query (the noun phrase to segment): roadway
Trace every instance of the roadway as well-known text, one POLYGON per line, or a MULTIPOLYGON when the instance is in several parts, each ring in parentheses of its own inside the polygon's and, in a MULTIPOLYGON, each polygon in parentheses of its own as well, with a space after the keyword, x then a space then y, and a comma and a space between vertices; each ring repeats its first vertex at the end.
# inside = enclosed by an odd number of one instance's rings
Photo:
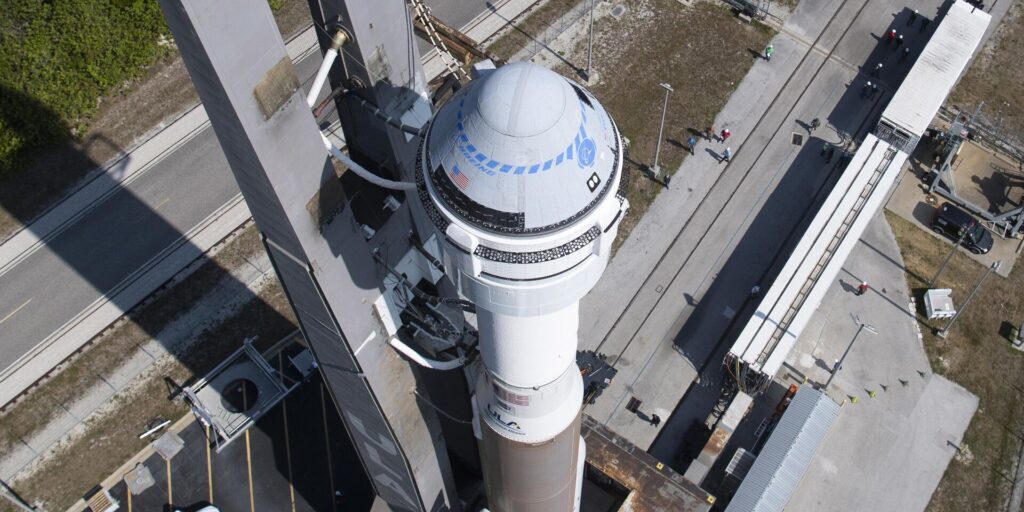
MULTIPOLYGON (((5 370, 82 312, 106 296, 117 302, 116 293, 195 227, 236 197, 240 193, 215 136, 208 124, 184 143, 159 157, 146 169, 123 184, 110 174, 102 174, 96 180, 107 181, 114 192, 84 206, 74 218, 54 232, 33 223, 25 229, 46 242, 20 253, 17 260, 0 262, 0 369, 5 370)), ((427 2, 437 16, 452 26, 462 27, 489 8, 486 1, 435 0, 427 2)), ((319 52, 304 54, 295 64, 299 75, 307 84, 320 62, 319 52)), ((125 303, 115 305, 125 312, 135 305, 135 299, 124 299, 125 303)))

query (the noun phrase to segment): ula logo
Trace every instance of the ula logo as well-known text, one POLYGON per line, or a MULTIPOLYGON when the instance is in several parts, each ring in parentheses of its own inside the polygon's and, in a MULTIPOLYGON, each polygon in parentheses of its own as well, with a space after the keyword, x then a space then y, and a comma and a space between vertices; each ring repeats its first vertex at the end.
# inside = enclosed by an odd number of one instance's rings
POLYGON ((510 429, 517 431, 521 431, 521 427, 517 422, 513 421, 504 421, 500 414, 493 409, 490 403, 487 403, 487 409, 488 413, 492 416, 493 419, 510 429))

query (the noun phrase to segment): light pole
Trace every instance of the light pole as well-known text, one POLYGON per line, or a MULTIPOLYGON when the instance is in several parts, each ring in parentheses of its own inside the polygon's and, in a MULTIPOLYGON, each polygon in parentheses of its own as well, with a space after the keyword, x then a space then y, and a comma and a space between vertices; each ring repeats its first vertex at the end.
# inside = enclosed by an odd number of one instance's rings
POLYGON ((658 162, 663 133, 669 95, 673 90, 672 86, 667 83, 660 83, 659 85, 666 90, 665 96, 664 100, 658 139, 656 148, 656 152, 653 165, 652 170, 656 176, 660 176, 661 172, 658 162))
POLYGON ((973 227, 973 223, 972 226, 962 228, 960 235, 949 252, 947 254, 942 263, 934 275, 928 283, 928 288, 932 288, 937 281, 940 275, 944 270, 953 255, 961 245, 967 234, 969 227, 973 227))
POLYGON ((948 335, 949 330, 961 314, 967 307, 969 303, 983 283, 993 271, 997 270, 1001 264, 1001 261, 996 261, 990 265, 971 291, 964 303, 956 312, 944 328, 940 330, 937 334, 939 337, 945 339, 948 335))
POLYGON ((830 384, 837 374, 842 366, 843 362, 852 348, 862 330, 866 330, 876 335, 879 333, 874 326, 861 322, 858 317, 854 317, 854 321, 858 323, 858 329, 845 350, 840 359, 835 362, 833 369, 829 378, 825 384, 824 389, 827 390, 830 384))
POLYGON ((586 74, 587 82, 589 83, 591 78, 592 50, 594 21, 594 12, 595 0, 591 0, 590 4, 589 23, 588 52, 586 74))

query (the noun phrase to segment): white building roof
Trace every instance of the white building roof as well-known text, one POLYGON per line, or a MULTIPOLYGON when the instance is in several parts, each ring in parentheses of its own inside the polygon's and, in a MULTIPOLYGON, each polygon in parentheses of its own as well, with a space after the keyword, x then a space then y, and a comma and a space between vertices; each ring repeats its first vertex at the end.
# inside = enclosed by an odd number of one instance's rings
POLYGON ((814 455, 839 413, 839 406, 825 394, 806 384, 801 386, 743 480, 739 488, 727 507, 726 512, 782 512, 803 476, 814 455))
POLYGON ((989 14, 960 0, 956 0, 940 23, 911 70, 883 113, 882 118, 916 136, 922 136, 931 120, 955 85, 985 33, 991 18, 989 14))

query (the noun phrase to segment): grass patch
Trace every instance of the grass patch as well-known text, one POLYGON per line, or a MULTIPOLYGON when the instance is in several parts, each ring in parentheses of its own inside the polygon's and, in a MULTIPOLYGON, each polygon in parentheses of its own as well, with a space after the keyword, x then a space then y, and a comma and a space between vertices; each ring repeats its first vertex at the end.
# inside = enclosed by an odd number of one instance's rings
POLYGON ((10 0, 0 11, 0 179, 16 171, 29 153, 60 143, 73 134, 84 133, 88 117, 97 109, 97 99, 123 84, 140 76, 160 57, 170 51, 170 47, 160 43, 169 33, 156 1, 70 0, 55 2, 40 2, 36 0, 10 0))
MULTIPOLYGON (((1019 323, 1024 314, 1024 271, 1017 265, 1007 279, 993 273, 953 327, 947 339, 938 338, 933 332, 945 325, 945 321, 927 321, 923 309, 923 294, 930 279, 950 249, 950 244, 935 237, 887 210, 886 217, 894 232, 906 266, 908 285, 917 300, 919 321, 923 322, 924 343, 933 371, 958 383, 979 397, 979 408, 965 434, 964 442, 972 456, 956 458, 950 463, 927 509, 933 511, 1000 510, 1004 508, 1011 486, 1009 480, 1022 442, 1015 433, 1024 430, 1023 404, 1018 378, 1024 371, 1024 354, 1011 348, 1005 323, 1019 323)), ((952 288, 958 307, 985 270, 984 266, 958 251, 940 278, 937 287, 952 288)))

